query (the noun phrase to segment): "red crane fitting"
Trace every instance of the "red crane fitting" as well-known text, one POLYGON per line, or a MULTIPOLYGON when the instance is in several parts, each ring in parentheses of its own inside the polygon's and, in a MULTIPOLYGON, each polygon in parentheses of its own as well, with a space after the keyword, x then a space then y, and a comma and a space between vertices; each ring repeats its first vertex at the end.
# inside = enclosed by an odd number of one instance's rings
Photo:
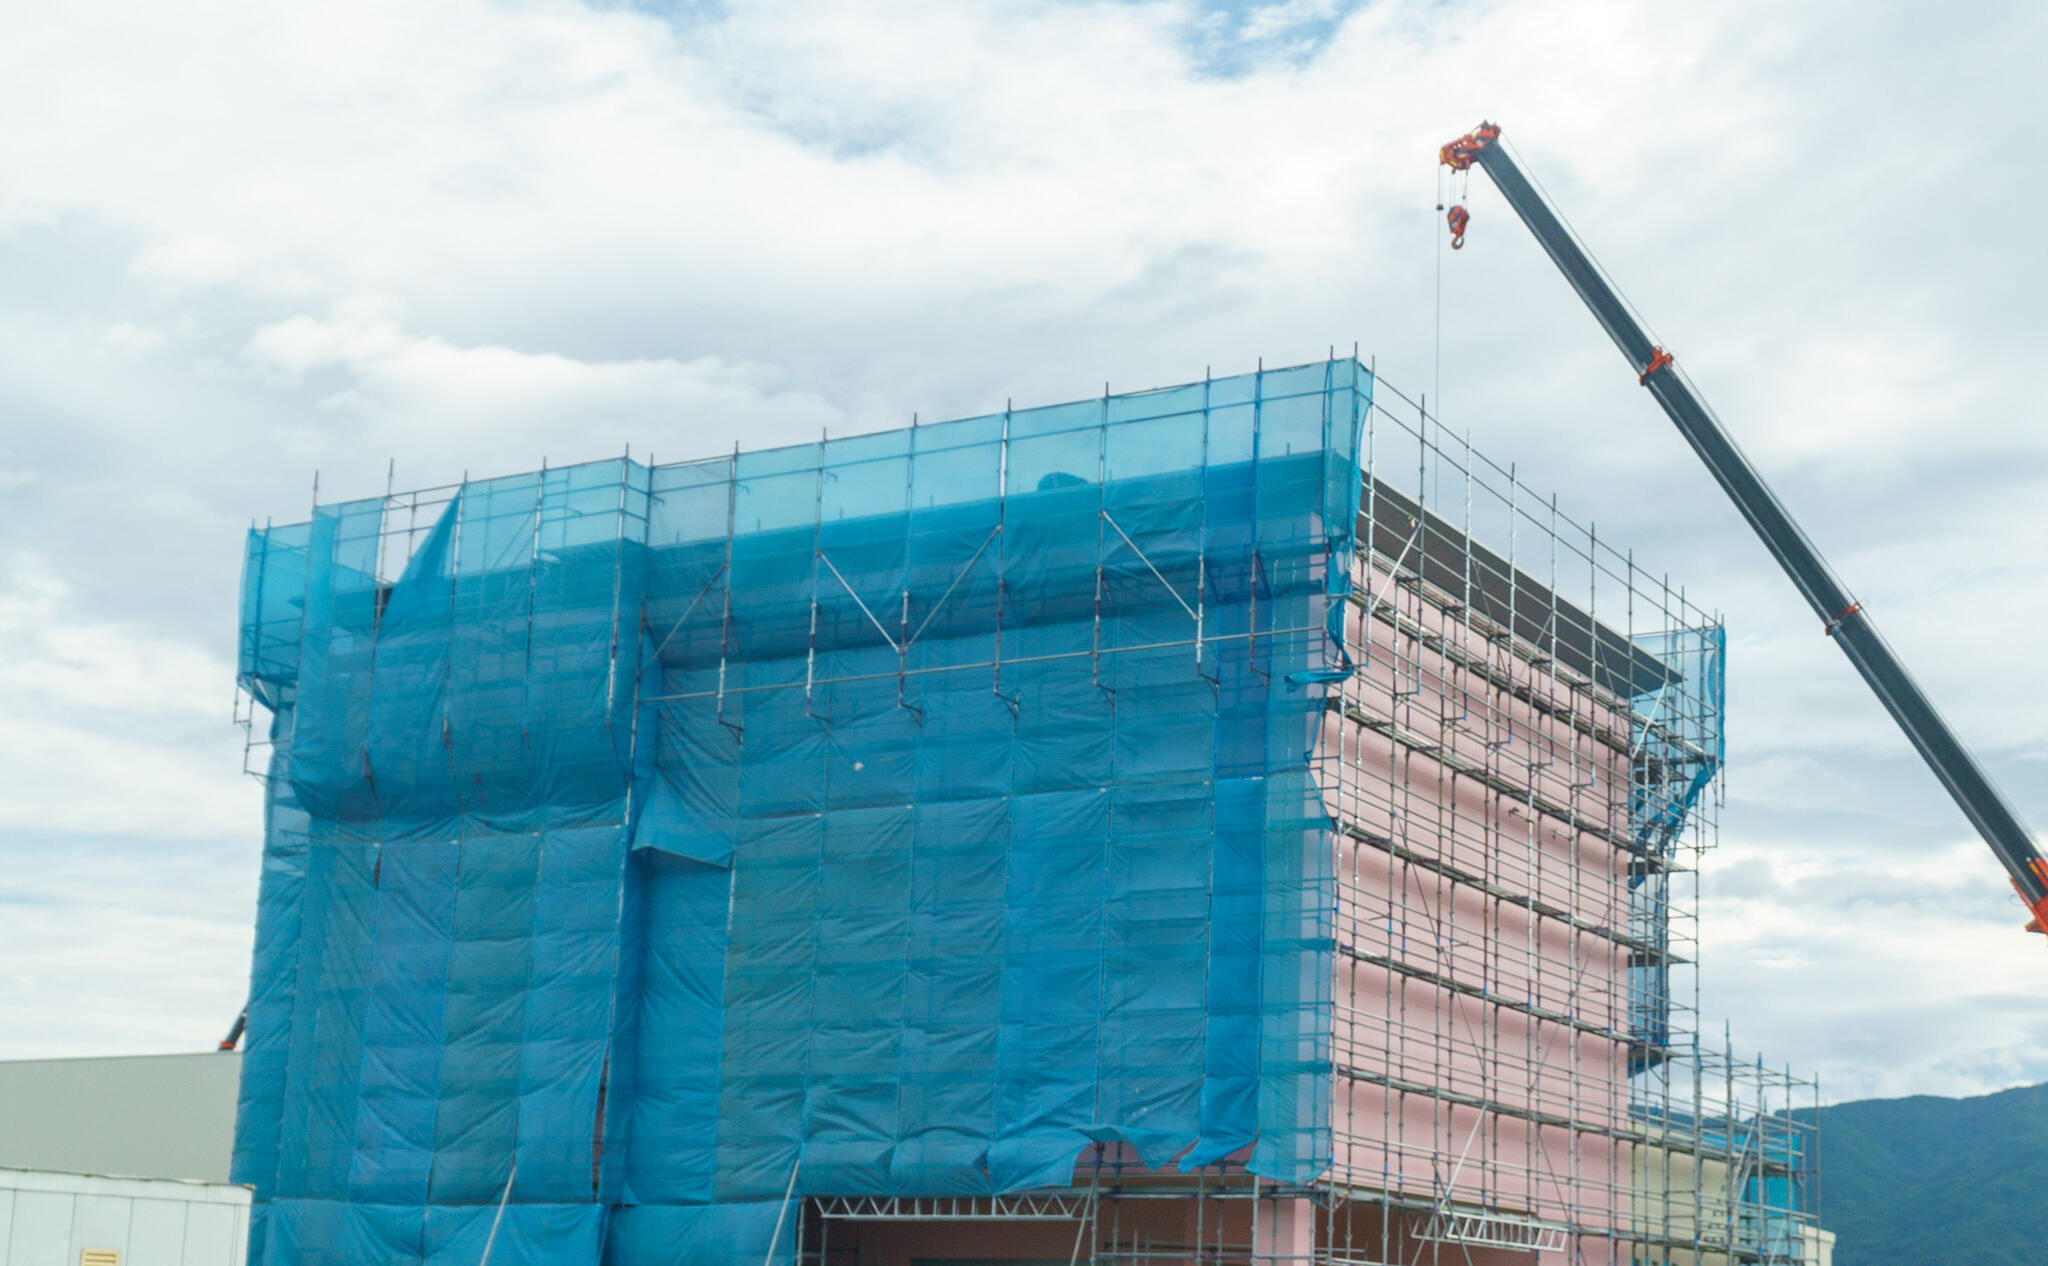
MULTIPOLYGON (((2014 879, 2013 886, 2029 909, 2032 918, 2025 926, 2026 931, 2039 933, 2048 932, 2048 896, 2037 902, 2030 900, 2018 882, 2014 879)), ((2042 882, 2044 886, 2048 886, 2048 860, 2037 857, 2028 860, 2028 867, 2042 882)))
POLYGON ((1469 169, 1482 150, 1498 138, 1501 130, 1499 126, 1488 122, 1484 122, 1468 133, 1440 147, 1440 162, 1455 171, 1463 171, 1469 169))
POLYGON ((1464 205, 1453 205, 1449 210, 1446 217, 1451 235, 1451 246, 1454 250, 1461 249, 1470 217, 1464 205))
POLYGON ((1646 386, 1648 378, 1662 369, 1672 365, 1675 358, 1662 347, 1653 347, 1651 359, 1639 377, 1639 383, 1646 386))

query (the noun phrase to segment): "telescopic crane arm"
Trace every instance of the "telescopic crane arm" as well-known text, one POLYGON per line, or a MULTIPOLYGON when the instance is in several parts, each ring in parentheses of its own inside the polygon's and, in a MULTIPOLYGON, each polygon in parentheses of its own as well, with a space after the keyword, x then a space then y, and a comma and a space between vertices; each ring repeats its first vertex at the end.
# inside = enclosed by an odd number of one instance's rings
MULTIPOLYGON (((1863 610, 1675 366, 1671 353, 1654 344, 1605 277, 1499 142, 1500 127, 1484 123, 1440 149, 1440 163, 1458 172, 1477 166, 1486 172, 1626 358, 1635 372, 1808 602, 1824 626, 2004 866, 2033 916, 2028 931, 2048 931, 2048 866, 2018 816, 1946 724, 1863 610)), ((1448 213, 1454 248, 1462 245, 1470 214, 1456 205, 1448 213)))

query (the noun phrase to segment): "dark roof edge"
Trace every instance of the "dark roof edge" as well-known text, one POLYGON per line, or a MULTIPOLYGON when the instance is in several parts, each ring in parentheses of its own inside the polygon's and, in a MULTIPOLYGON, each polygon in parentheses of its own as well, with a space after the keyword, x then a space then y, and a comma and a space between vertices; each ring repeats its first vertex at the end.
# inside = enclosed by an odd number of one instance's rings
POLYGON ((1371 551, 1400 562, 1403 571, 1419 573, 1425 582, 1451 595, 1467 593, 1467 554, 1471 558, 1470 601, 1473 612, 1512 632, 1524 642, 1554 656, 1557 661, 1623 698, 1645 694, 1677 676, 1669 665, 1520 570, 1431 511, 1422 510, 1415 500, 1374 479, 1358 515, 1358 540, 1371 551))

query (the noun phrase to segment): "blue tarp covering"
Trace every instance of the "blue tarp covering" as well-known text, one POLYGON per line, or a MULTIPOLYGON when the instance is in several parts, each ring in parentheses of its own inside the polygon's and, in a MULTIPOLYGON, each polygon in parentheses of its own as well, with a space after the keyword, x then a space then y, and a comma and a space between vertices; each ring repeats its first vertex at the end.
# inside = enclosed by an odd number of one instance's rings
POLYGON ((244 581, 241 679, 273 713, 268 825, 234 1177, 259 1189, 255 1249, 267 1263, 476 1261, 489 1241, 492 1262, 722 1262, 788 1255, 787 1194, 971 1194, 1065 1185, 1093 1142, 1129 1143, 1149 1165, 1200 1165, 1248 1148, 1256 1173, 1301 1182, 1329 1164, 1331 828, 1309 761, 1326 685, 1349 664, 1332 630, 1348 584, 1369 374, 1343 361, 673 466, 617 461, 478 482, 436 495, 320 506, 311 523, 252 532, 244 581))
MULTIPOLYGON (((1631 781, 1629 815, 1635 841, 1645 856, 1669 859, 1698 802, 1726 760, 1724 739, 1726 631, 1716 624, 1641 634, 1632 640, 1668 669, 1666 676, 1631 700, 1631 781)), ((1630 933, 1658 950, 1629 964, 1628 1031, 1636 1043, 1629 1060, 1632 1073, 1660 1065, 1671 1038, 1670 873, 1663 867, 1639 866, 1632 869, 1629 900, 1630 933)))

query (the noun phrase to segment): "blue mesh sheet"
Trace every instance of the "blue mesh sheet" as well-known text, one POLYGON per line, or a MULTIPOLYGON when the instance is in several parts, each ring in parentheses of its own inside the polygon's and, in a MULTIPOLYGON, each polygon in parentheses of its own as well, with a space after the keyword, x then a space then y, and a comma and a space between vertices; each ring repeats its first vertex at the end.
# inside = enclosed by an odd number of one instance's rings
MULTIPOLYGON (((1632 699, 1630 824, 1637 844, 1648 855, 1667 858, 1725 758, 1724 734, 1726 637, 1724 627, 1716 624, 1637 635, 1632 641, 1664 665, 1667 673, 1632 699)), ((1636 1041, 1629 1058, 1632 1073, 1660 1065, 1671 1038, 1670 946, 1671 876, 1663 867, 1633 867, 1629 883, 1630 933, 1661 951, 1629 965, 1628 1031, 1636 1041)))
POLYGON ((1631 790, 1630 821, 1640 847, 1660 855, 1666 853, 1725 759, 1724 735, 1726 635, 1719 624, 1636 635, 1634 644, 1654 656, 1668 671, 1658 682, 1630 701, 1633 721, 1632 746, 1639 771, 1631 790))
POLYGON ((1356 362, 1336 362, 653 469, 622 460, 466 484, 440 493, 320 507, 312 522, 251 533, 243 593, 242 682, 274 712, 268 827, 235 1176, 259 1188, 255 1249, 271 1262, 471 1260, 634 1263, 789 1258, 785 1194, 971 1194, 1065 1185, 1092 1142, 1126 1142, 1149 1164, 1196 1166, 1248 1149, 1256 1173, 1304 1182, 1329 1164, 1331 829, 1309 760, 1326 684, 1348 669, 1338 628, 1360 491, 1359 434, 1372 383, 1356 362))

